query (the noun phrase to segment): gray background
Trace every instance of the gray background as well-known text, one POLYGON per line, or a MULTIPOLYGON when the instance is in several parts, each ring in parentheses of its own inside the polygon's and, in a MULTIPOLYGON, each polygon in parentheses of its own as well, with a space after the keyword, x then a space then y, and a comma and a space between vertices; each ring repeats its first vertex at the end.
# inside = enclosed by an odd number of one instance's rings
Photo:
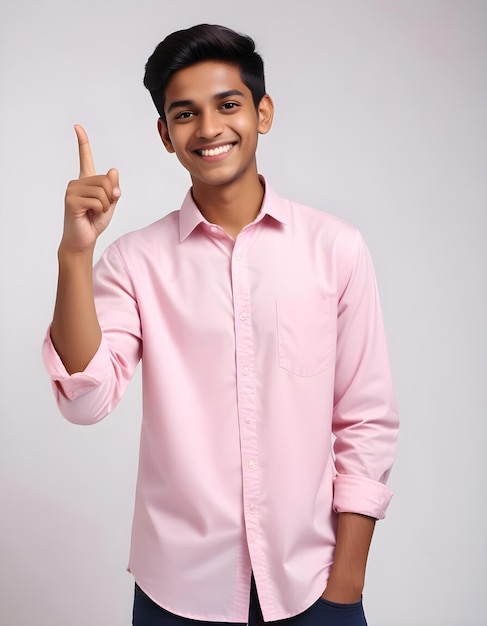
POLYGON ((120 234, 148 223, 178 206, 190 182, 185 171, 164 151, 156 132, 156 113, 141 82, 145 61, 157 43, 170 31, 200 22, 221 23, 254 36, 266 62, 268 88, 278 108, 273 131, 261 139, 258 165, 281 194, 339 215, 361 228, 374 259, 381 292, 402 424, 399 453, 390 483, 395 493, 387 519, 378 525, 370 559, 364 602, 371 626, 478 626, 485 624, 486 544, 486 413, 487 3, 483 1, 388 0, 203 2, 199 1, 28 0, 0 5, 1 92, 0 141, 1 366, 0 423, 0 623, 4 626, 129 626, 133 583, 126 571, 138 448, 140 381, 138 374, 119 408, 101 424, 87 429, 70 425, 58 414, 40 358, 40 344, 52 312, 56 279, 56 250, 62 227, 63 199, 66 182, 77 175, 77 154, 73 123, 83 123, 89 133, 98 171, 119 167, 123 195, 112 224, 99 242, 98 253, 120 234))

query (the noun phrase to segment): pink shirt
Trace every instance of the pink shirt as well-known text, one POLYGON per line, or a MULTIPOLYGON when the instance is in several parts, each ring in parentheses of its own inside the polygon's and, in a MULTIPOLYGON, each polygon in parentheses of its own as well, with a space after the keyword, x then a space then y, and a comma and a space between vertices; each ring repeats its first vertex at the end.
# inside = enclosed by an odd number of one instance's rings
POLYGON ((68 375, 47 336, 43 353, 60 409, 68 421, 90 425, 102 419, 117 405, 140 359, 143 366, 143 411, 139 467, 129 568, 141 588, 158 604, 178 615, 201 620, 247 622, 251 570, 254 574, 265 621, 281 619, 303 612, 324 592, 334 553, 337 512, 351 511, 382 519, 392 494, 385 484, 392 464, 398 424, 382 320, 372 264, 359 232, 336 217, 280 198, 268 186, 260 215, 233 240, 218 226, 206 222, 188 193, 180 209, 144 229, 124 236, 109 247, 95 269, 96 304, 103 336, 99 349, 84 372, 68 375))

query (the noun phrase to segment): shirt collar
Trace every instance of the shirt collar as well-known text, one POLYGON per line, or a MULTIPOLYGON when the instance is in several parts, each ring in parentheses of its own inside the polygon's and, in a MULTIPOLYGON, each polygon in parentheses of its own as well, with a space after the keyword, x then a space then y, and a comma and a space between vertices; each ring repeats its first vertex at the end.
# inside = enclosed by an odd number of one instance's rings
MULTIPOLYGON (((267 215, 284 225, 288 224, 289 218, 289 209, 288 202, 282 198, 272 189, 263 176, 259 176, 265 188, 265 192, 263 202, 260 210, 254 222, 260 221, 267 215)), ((208 223, 199 210, 192 196, 191 189, 189 189, 182 204, 179 214, 179 234, 181 243, 193 232, 200 223, 208 223)))
POLYGON ((263 176, 259 175, 259 177, 265 188, 265 193, 261 209, 255 221, 262 219, 266 214, 286 226, 289 222, 289 202, 279 196, 267 182, 263 176))
POLYGON ((179 226, 180 242, 182 243, 193 231, 199 224, 206 221, 193 199, 191 189, 189 189, 185 197, 179 212, 179 226))

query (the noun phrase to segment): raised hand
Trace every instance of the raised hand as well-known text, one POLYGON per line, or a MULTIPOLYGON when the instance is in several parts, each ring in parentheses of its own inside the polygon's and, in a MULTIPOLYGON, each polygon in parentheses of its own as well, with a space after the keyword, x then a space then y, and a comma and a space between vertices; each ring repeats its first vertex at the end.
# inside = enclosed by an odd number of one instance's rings
POLYGON ((98 236, 105 230, 112 218, 116 204, 121 194, 119 186, 119 175, 117 169, 110 169, 105 175, 97 175, 95 169, 88 137, 82 126, 76 124, 75 129, 78 142, 80 169, 79 178, 69 182, 65 198, 65 212, 64 229, 61 246, 64 252, 74 253, 83 252, 92 252, 98 236))

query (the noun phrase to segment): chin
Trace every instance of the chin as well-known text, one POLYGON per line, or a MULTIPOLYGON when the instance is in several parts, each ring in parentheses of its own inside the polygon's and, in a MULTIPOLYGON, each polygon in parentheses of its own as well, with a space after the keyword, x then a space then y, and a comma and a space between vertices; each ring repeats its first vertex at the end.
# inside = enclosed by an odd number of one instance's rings
POLYGON ((238 180, 241 176, 237 173, 219 173, 215 172, 215 175, 197 176, 191 176, 193 183, 206 185, 209 186, 222 186, 230 184, 238 180))

